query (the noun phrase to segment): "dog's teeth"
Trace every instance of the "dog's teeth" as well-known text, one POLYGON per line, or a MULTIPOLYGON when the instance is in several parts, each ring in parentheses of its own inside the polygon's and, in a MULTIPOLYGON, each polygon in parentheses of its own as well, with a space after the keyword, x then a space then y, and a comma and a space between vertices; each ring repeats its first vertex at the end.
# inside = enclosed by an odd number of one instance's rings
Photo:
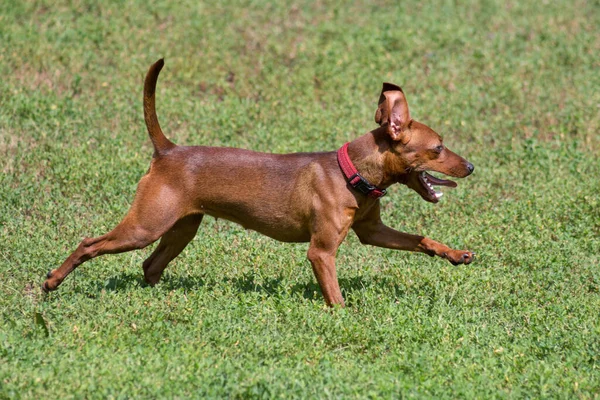
POLYGON ((442 197, 443 195, 443 193, 441 192, 436 192, 435 195, 436 198, 438 199, 442 197))

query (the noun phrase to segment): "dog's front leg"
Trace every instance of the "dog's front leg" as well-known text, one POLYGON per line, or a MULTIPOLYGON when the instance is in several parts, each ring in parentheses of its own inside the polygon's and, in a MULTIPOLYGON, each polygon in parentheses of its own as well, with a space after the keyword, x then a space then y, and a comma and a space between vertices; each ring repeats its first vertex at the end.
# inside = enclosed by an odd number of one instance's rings
POLYGON ((307 257, 311 263, 314 274, 318 282, 327 305, 331 306, 338 305, 344 307, 345 305, 338 282, 335 264, 335 250, 332 251, 317 245, 315 245, 311 242, 307 257))
POLYGON ((352 227, 362 243, 385 248, 426 253, 431 256, 438 256, 447 259, 454 265, 463 264, 468 264, 473 261, 475 254, 467 250, 454 250, 443 244, 422 236, 399 232, 383 224, 379 215, 379 207, 377 206, 370 213, 369 217, 356 222, 352 227))
POLYGON ((351 209, 334 211, 335 207, 328 207, 328 212, 317 216, 311 225, 313 226, 307 257, 311 263, 314 274, 320 286, 322 293, 327 305, 332 306, 337 305, 344 307, 345 303, 341 293, 337 277, 335 262, 336 253, 340 245, 347 235, 353 220, 355 210, 351 209))

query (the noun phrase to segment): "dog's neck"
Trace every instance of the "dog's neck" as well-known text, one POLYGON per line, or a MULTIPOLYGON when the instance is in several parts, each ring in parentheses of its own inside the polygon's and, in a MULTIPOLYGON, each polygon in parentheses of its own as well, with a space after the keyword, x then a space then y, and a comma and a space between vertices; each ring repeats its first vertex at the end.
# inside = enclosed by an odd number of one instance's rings
POLYGON ((393 150, 391 140, 387 132, 385 127, 380 127, 358 138, 350 143, 348 149, 348 153, 351 160, 361 175, 372 184, 381 188, 386 188, 397 182, 401 183, 406 180, 406 166, 403 160, 399 156, 397 152, 393 150))

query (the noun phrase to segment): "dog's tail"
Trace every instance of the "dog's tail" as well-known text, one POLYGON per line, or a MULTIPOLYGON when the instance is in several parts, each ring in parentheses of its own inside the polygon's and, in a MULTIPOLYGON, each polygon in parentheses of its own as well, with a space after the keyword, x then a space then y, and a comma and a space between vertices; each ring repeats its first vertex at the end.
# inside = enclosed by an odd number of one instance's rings
POLYGON ((155 107, 155 92, 158 76, 164 64, 164 59, 160 59, 151 66, 146 76, 144 86, 144 97, 143 101, 145 122, 149 133, 150 138, 153 144, 155 151, 154 155, 155 157, 165 152, 170 149, 175 147, 175 144, 170 141, 163 133, 159 124, 155 107))

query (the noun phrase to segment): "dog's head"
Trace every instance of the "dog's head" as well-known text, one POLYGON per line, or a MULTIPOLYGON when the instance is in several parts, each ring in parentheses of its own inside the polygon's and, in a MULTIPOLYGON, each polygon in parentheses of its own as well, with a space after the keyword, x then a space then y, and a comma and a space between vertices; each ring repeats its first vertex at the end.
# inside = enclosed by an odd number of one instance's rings
POLYGON ((436 204, 443 193, 434 191, 433 185, 455 187, 456 183, 450 180, 440 179, 431 175, 426 171, 433 171, 454 177, 462 178, 471 174, 474 169, 474 165, 448 149, 444 144, 441 136, 427 126, 411 119, 407 101, 401 88, 395 84, 384 83, 379 101, 379 105, 375 115, 375 122, 386 129, 390 144, 390 153, 388 163, 397 175, 397 181, 405 184, 417 192, 425 200, 436 204))

